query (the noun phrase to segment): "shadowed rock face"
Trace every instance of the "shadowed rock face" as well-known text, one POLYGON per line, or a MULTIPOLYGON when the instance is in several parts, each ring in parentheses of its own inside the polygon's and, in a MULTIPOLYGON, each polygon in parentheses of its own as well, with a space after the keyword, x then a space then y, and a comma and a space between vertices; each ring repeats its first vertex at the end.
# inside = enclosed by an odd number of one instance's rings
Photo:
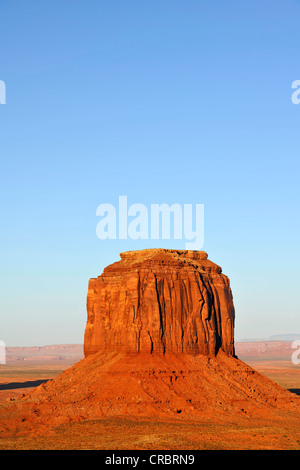
POLYGON ((99 352, 122 351, 128 353, 155 353, 162 354, 166 352, 192 354, 216 355, 220 348, 229 355, 234 355, 234 308, 229 279, 223 274, 220 267, 207 259, 207 254, 202 251, 194 251, 159 249, 148 249, 121 253, 121 260, 105 268, 103 274, 95 279, 90 279, 87 300, 87 311, 88 315, 84 341, 84 350, 85 356, 99 352))

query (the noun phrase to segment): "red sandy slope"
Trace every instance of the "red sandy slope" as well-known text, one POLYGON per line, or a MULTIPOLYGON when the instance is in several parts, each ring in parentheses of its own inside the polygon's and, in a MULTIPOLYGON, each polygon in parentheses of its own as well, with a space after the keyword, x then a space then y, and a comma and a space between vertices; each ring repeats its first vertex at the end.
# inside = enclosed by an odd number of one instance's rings
POLYGON ((112 353, 106 356, 100 353, 87 357, 62 373, 53 380, 39 386, 30 394, 0 407, 1 419, 0 429, 5 435, 48 432, 52 427, 64 423, 118 416, 137 417, 149 417, 157 419, 169 418, 178 420, 187 419, 197 420, 206 416, 226 416, 226 420, 231 416, 264 416, 269 417, 278 411, 300 415, 300 398, 277 385, 238 359, 228 356, 220 351, 217 357, 169 354, 163 355, 130 355, 122 353, 112 353))

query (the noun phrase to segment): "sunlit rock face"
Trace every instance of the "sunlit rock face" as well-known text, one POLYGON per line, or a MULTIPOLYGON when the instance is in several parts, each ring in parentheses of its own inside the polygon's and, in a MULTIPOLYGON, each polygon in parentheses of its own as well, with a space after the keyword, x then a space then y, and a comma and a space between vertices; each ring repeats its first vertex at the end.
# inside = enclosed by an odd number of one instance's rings
POLYGON ((121 253, 121 260, 105 268, 103 274, 95 279, 90 279, 87 300, 87 321, 84 342, 85 356, 98 352, 121 351, 134 354, 138 353, 161 354, 168 352, 186 354, 216 355, 220 348, 228 355, 234 355, 234 305, 228 277, 223 274, 219 266, 208 260, 207 253, 200 251, 157 249, 148 249, 121 253))

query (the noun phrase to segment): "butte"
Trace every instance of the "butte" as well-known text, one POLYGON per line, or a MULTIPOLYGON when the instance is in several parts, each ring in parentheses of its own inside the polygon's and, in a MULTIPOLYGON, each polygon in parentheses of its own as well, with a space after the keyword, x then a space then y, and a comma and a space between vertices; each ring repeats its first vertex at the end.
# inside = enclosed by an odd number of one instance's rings
MULTIPOLYGON (((293 409, 299 406, 299 398, 260 374, 236 357, 234 346, 234 333, 235 311, 229 279, 218 265, 209 260, 205 252, 161 249, 148 249, 121 253, 121 260, 105 268, 99 277, 90 279, 87 297, 87 320, 84 338, 84 358, 54 379, 42 384, 29 394, 14 402, 15 415, 22 417, 14 426, 15 432, 26 432, 36 423, 45 428, 65 423, 109 417, 137 417, 167 419, 198 419, 217 416, 260 415, 263 411, 293 409)), ((11 421, 3 416, 2 424, 8 428, 12 427, 11 421)))

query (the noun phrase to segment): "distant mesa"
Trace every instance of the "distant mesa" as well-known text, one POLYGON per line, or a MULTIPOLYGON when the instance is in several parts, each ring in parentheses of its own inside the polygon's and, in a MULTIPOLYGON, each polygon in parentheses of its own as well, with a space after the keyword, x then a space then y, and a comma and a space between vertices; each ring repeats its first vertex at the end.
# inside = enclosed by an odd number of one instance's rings
POLYGON ((270 336, 268 339, 270 341, 289 341, 300 340, 300 334, 293 333, 295 334, 283 334, 270 336))

